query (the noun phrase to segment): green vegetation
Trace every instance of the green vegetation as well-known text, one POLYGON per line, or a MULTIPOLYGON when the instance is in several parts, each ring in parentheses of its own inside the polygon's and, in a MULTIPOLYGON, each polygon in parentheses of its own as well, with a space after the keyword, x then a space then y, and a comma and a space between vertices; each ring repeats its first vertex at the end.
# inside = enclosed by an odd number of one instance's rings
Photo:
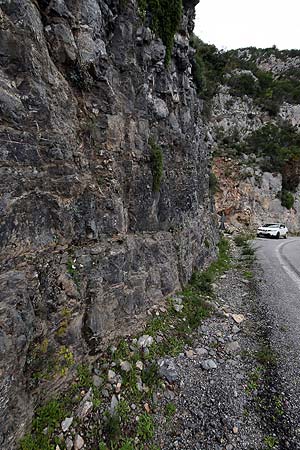
POLYGON ((237 246, 240 247, 248 246, 250 240, 253 239, 253 235, 249 233, 239 233, 241 234, 237 234, 234 238, 234 241, 237 246))
POLYGON ((175 415, 176 411, 176 405, 172 402, 170 402, 165 405, 165 415, 167 419, 168 420, 169 420, 175 415))
POLYGON ((290 209, 294 203, 294 198, 292 193, 296 191, 300 181, 300 136, 295 127, 284 123, 279 126, 270 123, 255 131, 246 138, 245 142, 235 147, 238 153, 244 153, 248 154, 253 153, 260 158, 260 166, 263 171, 278 172, 282 174, 282 192, 280 195, 282 205, 290 209))
POLYGON ((264 438, 264 443, 266 447, 266 449, 272 449, 277 446, 279 442, 277 437, 275 436, 269 435, 264 438))
POLYGON ((166 48, 165 64, 168 65, 171 59, 172 51, 174 43, 174 37, 179 27, 182 15, 182 0, 139 0, 139 9, 142 17, 148 19, 150 27, 162 40, 166 48))
POLYGON ((274 77, 271 73, 261 70, 258 66, 258 61, 266 59, 272 54, 283 60, 289 57, 294 57, 300 52, 296 51, 280 52, 276 48, 266 49, 253 49, 255 48, 244 49, 244 54, 239 51, 232 50, 227 52, 219 51, 215 46, 204 43, 194 35, 191 40, 191 44, 196 51, 193 62, 192 71, 194 80, 199 96, 209 101, 216 94, 219 84, 228 84, 231 90, 232 96, 242 96, 246 95, 252 97, 255 103, 265 110, 272 116, 276 116, 279 111, 280 105, 285 101, 292 104, 296 104, 300 103, 300 70, 297 68, 293 68, 281 73, 279 77, 274 77))
POLYGON ((290 209, 293 207, 294 203, 294 197, 292 193, 284 190, 281 193, 281 202, 282 206, 287 207, 285 208, 290 209))
POLYGON ((153 192, 159 192, 163 175, 163 153, 161 147, 155 143, 152 139, 149 139, 149 144, 151 148, 151 163, 152 167, 153 183, 152 188, 153 192))
POLYGON ((76 266, 76 260, 74 257, 70 257, 67 262, 67 271, 74 281, 77 287, 80 287, 80 282, 78 274, 78 270, 76 266))
POLYGON ((273 350, 271 349, 269 345, 264 345, 256 352, 255 357, 257 361, 257 362, 264 366, 274 365, 275 364, 277 360, 277 356, 273 350))
MULTIPOLYGON (((153 401, 153 394, 160 391, 162 380, 159 375, 157 360, 160 357, 175 355, 181 352, 186 344, 191 345, 191 334, 210 313, 210 308, 207 304, 207 297, 213 297, 212 283, 221 274, 230 267, 229 248, 228 242, 222 238, 219 244, 219 255, 217 260, 210 265, 206 271, 195 274, 191 281, 183 291, 178 293, 176 298, 170 298, 169 303, 164 312, 154 316, 142 333, 153 336, 153 343, 147 348, 147 352, 138 347, 135 340, 131 338, 121 340, 115 349, 103 353, 95 366, 102 372, 101 377, 105 380, 110 361, 115 363, 113 367, 116 374, 122 377, 122 396, 113 413, 107 411, 102 422, 104 428, 99 431, 99 416, 95 414, 96 423, 90 423, 90 436, 96 444, 92 448, 98 448, 102 450, 140 450, 144 448, 155 450, 160 450, 150 444, 154 434, 154 424, 152 412, 156 410, 153 401), (121 368, 121 361, 126 361, 131 364, 131 369, 127 372, 121 368), (175 308, 177 299, 181 299, 182 311, 175 308), (134 411, 130 406, 133 402, 137 406, 134 411)), ((92 390, 93 409, 97 409, 103 402, 101 389, 94 387, 91 368, 85 364, 80 364, 77 368, 76 382, 71 385, 67 393, 53 400, 42 408, 37 409, 31 432, 21 441, 21 450, 55 450, 57 443, 62 450, 66 444, 55 437, 60 430, 60 424, 63 419, 70 415, 74 408, 82 398, 83 393, 92 390)), ((74 364, 74 358, 72 352, 66 347, 60 347, 56 354, 60 358, 59 371, 65 373, 69 366, 74 364)), ((168 422, 174 415, 176 411, 175 403, 169 402, 164 409, 165 416, 168 422)), ((48 353, 49 344, 45 339, 38 348, 48 353)))
POLYGON ((244 58, 241 51, 230 51, 226 53, 228 60, 226 70, 231 76, 228 83, 231 88, 231 93, 238 96, 247 95, 253 98, 255 102, 271 115, 275 116, 278 112, 281 104, 285 101, 289 103, 296 104, 300 103, 300 92, 299 69, 295 68, 281 73, 280 76, 274 77, 271 73, 261 70, 257 65, 259 61, 266 60, 272 54, 284 61, 287 57, 295 57, 298 51, 292 52, 279 51, 275 48, 265 49, 258 49, 250 48, 244 50, 244 58), (249 71, 252 73, 243 72, 235 74, 235 70, 239 71, 249 71))
POLYGON ((250 271, 248 270, 244 272, 243 275, 247 280, 248 278, 248 280, 253 278, 253 273, 250 271))
POLYGON ((209 189, 211 196, 214 196, 218 191, 219 187, 218 180, 216 176, 213 172, 210 172, 209 177, 209 189))
POLYGON ((153 419, 151 415, 144 413, 146 414, 142 414, 139 418, 137 431, 137 435, 143 442, 148 441, 153 438, 154 432, 154 426, 153 419))
MULTIPOLYGON (((37 409, 35 418, 32 423, 32 431, 31 435, 27 435, 21 440, 20 444, 22 450, 54 450, 55 446, 51 439, 51 436, 54 430, 57 426, 66 416, 67 412, 64 404, 63 404, 57 400, 52 400, 44 406, 37 409)), ((57 444, 60 442, 56 442, 57 444)))
POLYGON ((217 86, 222 80, 225 73, 227 62, 227 57, 225 53, 219 50, 213 45, 206 44, 193 34, 190 44, 196 51, 193 62, 192 69, 192 74, 199 96, 204 99, 209 100, 214 96, 217 91, 217 86))

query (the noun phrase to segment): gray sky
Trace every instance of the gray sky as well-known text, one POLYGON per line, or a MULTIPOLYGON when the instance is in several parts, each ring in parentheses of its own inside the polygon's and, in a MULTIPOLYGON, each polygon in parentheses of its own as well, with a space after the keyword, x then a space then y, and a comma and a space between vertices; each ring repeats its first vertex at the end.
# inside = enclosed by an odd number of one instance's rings
POLYGON ((300 0, 253 0, 249 1, 235 0, 201 0, 196 9, 195 34, 205 42, 213 44, 220 48, 231 49, 252 46, 264 48, 275 45, 280 49, 300 49, 300 0))

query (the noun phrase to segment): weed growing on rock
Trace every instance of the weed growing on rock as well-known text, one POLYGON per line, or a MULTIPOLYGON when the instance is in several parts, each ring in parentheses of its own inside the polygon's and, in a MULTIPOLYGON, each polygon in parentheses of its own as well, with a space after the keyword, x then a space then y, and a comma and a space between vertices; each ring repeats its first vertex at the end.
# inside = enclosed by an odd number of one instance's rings
POLYGON ((170 402, 165 405, 165 415, 168 421, 175 415, 176 411, 176 405, 172 402, 170 402))
POLYGON ((182 0, 139 0, 139 9, 142 17, 145 18, 148 13, 149 16, 150 26, 153 32, 157 34, 162 40, 166 48, 165 64, 168 65, 171 59, 174 42, 174 37, 179 27, 182 15, 182 0))
POLYGON ((145 413, 146 414, 142 414, 139 418, 137 431, 137 435, 143 442, 148 441, 153 438, 154 432, 154 426, 153 419, 150 415, 145 413))
POLYGON ((277 446, 279 442, 276 436, 273 436, 269 435, 264 438, 264 444, 266 447, 266 449, 272 449, 277 446))
POLYGON ((153 192, 159 192, 163 175, 163 155, 161 147, 155 143, 152 139, 149 139, 149 144, 151 148, 151 161, 152 169, 153 181, 152 188, 153 192))
POLYGON ((256 352, 255 357, 258 362, 259 363, 265 366, 269 365, 273 365, 275 364, 277 360, 277 356, 275 352, 267 345, 264 345, 256 352))
POLYGON ((60 421, 64 419, 67 412, 63 403, 57 400, 53 400, 45 405, 37 409, 35 418, 32 423, 32 435, 27 435, 21 440, 20 444, 22 450, 52 450, 53 446, 51 442, 51 436, 54 430, 60 422, 60 421))

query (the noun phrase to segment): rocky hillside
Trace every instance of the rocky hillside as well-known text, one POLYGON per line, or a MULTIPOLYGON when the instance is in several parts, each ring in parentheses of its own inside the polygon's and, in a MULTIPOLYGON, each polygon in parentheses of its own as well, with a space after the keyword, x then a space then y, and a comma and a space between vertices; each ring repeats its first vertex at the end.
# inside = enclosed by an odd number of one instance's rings
POLYGON ((199 94, 211 104, 208 113, 208 140, 214 154, 213 171, 216 177, 212 180, 214 187, 217 212, 226 215, 227 223, 235 228, 246 226, 252 228, 266 221, 285 221, 292 232, 298 232, 300 227, 300 137, 299 133, 300 121, 300 50, 280 51, 275 48, 265 49, 249 48, 225 53, 195 40, 198 55, 194 68, 199 94))
POLYGON ((202 267, 214 252, 216 235, 209 192, 208 148, 205 142, 206 131, 202 118, 202 102, 198 99, 191 73, 194 50, 188 44, 193 26, 195 0, 167 2, 160 0, 154 9, 152 1, 116 0, 3 0, 0 7, 0 143, 1 159, 0 196, 1 294, 0 323, 0 448, 13 449, 29 425, 35 407, 67 384, 78 362, 93 357, 111 341, 140 327, 146 310, 187 282, 195 268, 202 267))

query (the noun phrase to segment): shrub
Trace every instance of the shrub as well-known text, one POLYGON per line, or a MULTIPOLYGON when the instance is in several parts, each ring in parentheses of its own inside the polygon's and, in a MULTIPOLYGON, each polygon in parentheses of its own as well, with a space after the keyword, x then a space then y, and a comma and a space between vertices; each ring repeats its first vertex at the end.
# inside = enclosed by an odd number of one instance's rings
POLYGON ((197 91, 201 98, 208 100, 212 98, 217 91, 218 84, 222 81, 227 62, 227 58, 225 52, 220 51, 213 45, 207 44, 200 40, 197 36, 193 35, 189 44, 196 50, 192 64, 192 74, 197 90, 197 91))
POLYGON ((254 153, 261 158, 260 165, 263 171, 280 172, 283 178, 282 184, 283 190, 295 192, 299 184, 300 174, 300 136, 295 127, 285 124, 279 126, 269 123, 248 136, 243 144, 236 146, 237 152, 250 153, 254 153))
POLYGON ((163 155, 161 147, 155 143, 152 139, 149 139, 149 144, 151 148, 151 161, 152 169, 153 181, 152 188, 153 192, 159 192, 163 175, 163 155))
POLYGON ((294 203, 294 197, 292 193, 287 191, 284 191, 283 189, 281 196, 281 202, 282 206, 287 207, 285 208, 290 209, 293 207, 294 203))
POLYGON ((231 88, 231 94, 241 96, 245 95, 252 96, 258 95, 257 94, 259 90, 259 85, 255 79, 252 74, 244 73, 241 74, 232 76, 231 77, 228 81, 228 83, 231 88))

